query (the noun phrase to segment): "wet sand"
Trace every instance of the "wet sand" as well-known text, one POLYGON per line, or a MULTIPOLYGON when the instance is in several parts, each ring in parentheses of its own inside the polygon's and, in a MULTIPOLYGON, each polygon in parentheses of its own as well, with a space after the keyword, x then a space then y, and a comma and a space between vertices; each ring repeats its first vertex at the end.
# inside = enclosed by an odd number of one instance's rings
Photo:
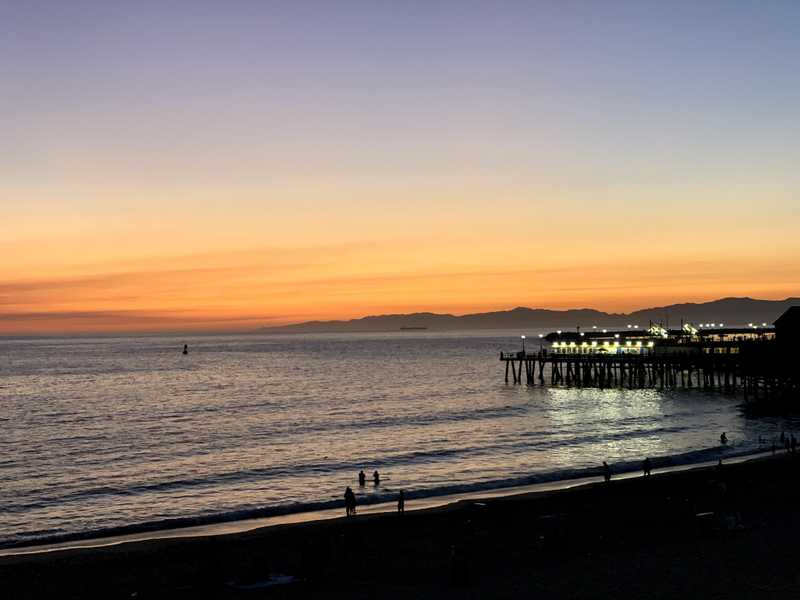
POLYGON ((485 598, 489 597, 672 598, 677 596, 715 598, 795 597, 800 591, 800 574, 794 549, 800 541, 800 457, 781 455, 725 465, 721 470, 709 466, 689 470, 579 485, 557 490, 505 490, 505 495, 486 494, 400 515, 375 512, 351 519, 331 518, 214 535, 134 541, 104 547, 82 548, 0 558, 0 581, 4 598, 149 598, 153 597, 286 598, 485 598))

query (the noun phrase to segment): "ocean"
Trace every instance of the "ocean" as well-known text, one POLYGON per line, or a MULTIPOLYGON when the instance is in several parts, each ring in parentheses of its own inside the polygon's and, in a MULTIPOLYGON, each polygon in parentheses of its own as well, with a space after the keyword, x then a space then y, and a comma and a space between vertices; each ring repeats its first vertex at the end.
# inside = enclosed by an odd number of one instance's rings
POLYGON ((616 470, 636 470, 646 455, 658 465, 698 462, 758 450, 760 437, 769 440, 797 428, 797 422, 775 417, 749 417, 741 410, 741 398, 695 390, 627 390, 505 385, 498 352, 518 349, 519 335, 506 331, 447 333, 409 331, 383 334, 321 335, 212 335, 0 340, 0 547, 324 508, 340 504, 345 486, 352 486, 361 504, 391 499, 403 488, 412 507, 414 498, 594 475, 604 459, 616 470), (369 485, 359 488, 356 475, 363 468, 369 485), (371 485, 372 470, 381 472, 381 486, 371 485), (730 444, 720 448, 719 434, 726 431, 730 444), (186 342, 190 354, 180 353, 186 342))

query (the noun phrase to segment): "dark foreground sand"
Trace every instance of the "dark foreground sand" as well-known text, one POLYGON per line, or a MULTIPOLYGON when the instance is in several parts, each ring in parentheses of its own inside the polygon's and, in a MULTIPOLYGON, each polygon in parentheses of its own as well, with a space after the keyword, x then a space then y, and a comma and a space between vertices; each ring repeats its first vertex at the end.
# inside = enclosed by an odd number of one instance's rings
POLYGON ((568 490, 473 502, 399 515, 378 515, 274 527, 239 534, 205 538, 148 541, 96 549, 86 549, 0 559, 0 598, 308 598, 677 598, 800 598, 800 556, 795 550, 800 542, 800 456, 782 456, 711 468, 596 484, 568 490), (279 574, 294 576, 292 582, 264 587, 263 583, 280 581, 279 574))

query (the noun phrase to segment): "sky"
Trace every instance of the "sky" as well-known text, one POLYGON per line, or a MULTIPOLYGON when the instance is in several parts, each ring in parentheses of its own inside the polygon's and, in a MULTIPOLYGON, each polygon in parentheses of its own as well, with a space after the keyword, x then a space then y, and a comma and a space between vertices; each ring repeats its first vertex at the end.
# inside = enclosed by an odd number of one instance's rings
POLYGON ((464 313, 528 306, 560 309, 586 307, 617 311, 733 295, 776 299, 800 293, 800 2, 653 2, 291 1, 0 1, 0 334, 177 330, 243 330, 298 321, 417 311, 464 313))

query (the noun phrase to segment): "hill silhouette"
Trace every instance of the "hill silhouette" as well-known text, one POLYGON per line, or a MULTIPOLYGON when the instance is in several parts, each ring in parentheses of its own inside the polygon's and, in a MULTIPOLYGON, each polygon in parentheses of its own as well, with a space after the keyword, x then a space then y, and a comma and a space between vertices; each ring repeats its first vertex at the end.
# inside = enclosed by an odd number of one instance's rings
POLYGON ((434 331, 472 330, 476 329, 571 328, 578 326, 585 327, 624 327, 628 324, 637 324, 641 327, 647 326, 650 321, 664 323, 676 328, 682 320, 694 323, 712 322, 730 325, 744 325, 750 322, 770 324, 790 306, 800 305, 800 298, 788 298, 784 300, 766 300, 730 297, 703 303, 684 303, 643 309, 627 313, 609 313, 592 309, 553 310, 540 308, 517 307, 510 310, 458 315, 425 312, 368 316, 350 320, 312 321, 282 326, 261 328, 259 333, 330 333, 398 331, 402 328, 425 328, 434 331))

